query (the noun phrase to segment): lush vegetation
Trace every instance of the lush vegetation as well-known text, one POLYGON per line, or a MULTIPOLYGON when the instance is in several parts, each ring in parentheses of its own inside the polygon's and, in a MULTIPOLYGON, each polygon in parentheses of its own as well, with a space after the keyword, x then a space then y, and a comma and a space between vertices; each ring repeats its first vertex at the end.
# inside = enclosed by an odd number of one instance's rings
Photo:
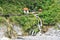
POLYGON ((49 8, 49 6, 51 6, 54 2, 54 0, 28 0, 30 1, 26 0, 8 0, 10 1, 6 0, 0 0, 0 7, 1 9, 0 10, 4 11, 1 13, 6 14, 14 14, 14 15, 22 13, 20 14, 24 13, 22 11, 24 7, 28 7, 30 10, 30 11, 34 10, 38 11, 37 10, 41 8, 41 9, 46 10, 50 9, 49 8))
MULTIPOLYGON (((60 1, 58 1, 54 0, 54 3, 48 6, 45 7, 47 7, 40 15, 39 13, 39 17, 41 17, 43 21, 43 24, 52 25, 50 24, 55 24, 60 21, 60 17, 59 19, 60 15, 59 17, 60 13, 60 7, 59 9, 60 5, 59 7, 60 3, 59 4, 60 1)), ((49 4, 49 3, 48 2, 48 4, 49 4)))
POLYGON ((37 28, 36 32, 37 30, 38 32, 38 26, 37 25, 40 19, 41 18, 37 18, 33 15, 23 15, 21 16, 16 16, 10 17, 10 21, 14 23, 15 24, 19 24, 20 26, 21 27, 22 27, 25 32, 29 32, 32 28, 33 30, 37 28))
MULTIPOLYGON (((41 18, 42 19, 43 23, 44 24, 48 25, 55 24, 59 22, 60 22, 60 0, 0 0, 0 14, 7 15, 7 14, 10 15, 22 15, 20 16, 11 16, 9 17, 11 22, 15 23, 13 24, 18 24, 22 27, 25 32, 27 31, 27 32, 31 30, 32 29, 36 31, 37 33, 38 29, 37 26, 38 22, 40 19, 41 18), (23 12, 23 8, 25 7, 29 8, 29 11, 33 11, 31 10, 38 11, 40 9, 42 9, 42 12, 40 12, 42 13, 36 12, 40 14, 38 15, 40 18, 36 18, 35 16, 30 14, 28 15, 24 15, 23 12)), ((4 22, 3 19, 4 21, 3 17, 0 17, 0 24, 2 22, 3 23, 4 22)), ((5 17, 5 16, 4 15, 4 17, 5 17)))

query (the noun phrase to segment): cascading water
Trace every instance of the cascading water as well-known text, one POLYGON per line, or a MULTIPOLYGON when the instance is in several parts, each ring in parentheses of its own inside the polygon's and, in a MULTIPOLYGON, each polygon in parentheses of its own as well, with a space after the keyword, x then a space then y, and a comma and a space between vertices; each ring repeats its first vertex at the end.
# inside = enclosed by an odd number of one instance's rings
MULTIPOLYGON (((38 20, 38 25, 37 25, 40 31, 35 35, 38 36, 42 33, 41 32, 42 22, 41 18, 39 22, 38 20)), ((34 14, 34 17, 35 15, 37 19, 38 17, 39 19, 38 14, 34 14)), ((32 31, 32 36, 34 33, 34 31, 32 31)))

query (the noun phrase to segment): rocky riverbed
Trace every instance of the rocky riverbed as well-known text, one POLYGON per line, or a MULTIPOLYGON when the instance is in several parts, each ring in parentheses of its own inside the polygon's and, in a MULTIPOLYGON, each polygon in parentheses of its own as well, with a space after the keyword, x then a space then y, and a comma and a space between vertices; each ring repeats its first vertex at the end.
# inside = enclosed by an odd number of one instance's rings
POLYGON ((4 32, 6 31, 6 27, 0 27, 0 40, 60 40, 60 30, 57 30, 53 28, 49 28, 49 29, 46 33, 42 34, 40 32, 36 34, 38 35, 35 36, 21 36, 18 38, 10 39, 6 37, 5 38, 4 32))
POLYGON ((21 38, 23 39, 13 39, 16 40, 60 40, 60 37, 54 36, 27 36, 25 37, 21 38))

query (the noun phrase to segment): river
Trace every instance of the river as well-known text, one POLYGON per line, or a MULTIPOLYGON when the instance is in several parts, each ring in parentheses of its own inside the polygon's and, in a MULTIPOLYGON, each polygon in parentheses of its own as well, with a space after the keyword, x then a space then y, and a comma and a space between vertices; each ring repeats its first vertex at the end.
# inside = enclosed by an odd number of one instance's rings
MULTIPOLYGON (((60 30, 55 30, 53 27, 51 28, 44 34, 37 33, 37 35, 35 36, 20 36, 20 38, 16 39, 18 38, 10 39, 13 40, 60 40, 60 30)), ((6 26, 2 27, 0 27, 0 39, 3 40, 3 39, 8 40, 8 38, 4 36, 4 32, 6 32, 7 28, 6 30, 6 26)), ((18 35, 21 31, 16 30, 19 29, 19 26, 17 29, 16 26, 13 28, 17 31, 18 35)))

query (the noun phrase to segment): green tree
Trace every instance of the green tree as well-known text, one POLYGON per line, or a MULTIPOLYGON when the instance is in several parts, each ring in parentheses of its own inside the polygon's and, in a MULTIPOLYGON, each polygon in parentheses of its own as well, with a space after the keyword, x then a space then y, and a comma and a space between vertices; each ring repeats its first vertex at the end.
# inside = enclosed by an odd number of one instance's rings
POLYGON ((57 3, 60 3, 56 1, 55 0, 53 4, 48 6, 49 7, 47 11, 46 9, 44 10, 43 11, 40 15, 39 13, 39 17, 41 17, 44 23, 45 24, 49 25, 50 24, 56 24, 59 19, 59 17, 58 17, 60 14, 59 4, 57 3))
POLYGON ((20 16, 16 16, 10 17, 11 21, 15 23, 20 25, 20 28, 21 26, 24 32, 28 32, 28 34, 30 30, 31 32, 31 29, 35 30, 35 32, 38 32, 39 31, 38 26, 37 26, 40 19, 39 17, 38 20, 35 16, 31 15, 24 15, 20 16), (37 30, 34 29, 38 28, 37 29, 37 30))

